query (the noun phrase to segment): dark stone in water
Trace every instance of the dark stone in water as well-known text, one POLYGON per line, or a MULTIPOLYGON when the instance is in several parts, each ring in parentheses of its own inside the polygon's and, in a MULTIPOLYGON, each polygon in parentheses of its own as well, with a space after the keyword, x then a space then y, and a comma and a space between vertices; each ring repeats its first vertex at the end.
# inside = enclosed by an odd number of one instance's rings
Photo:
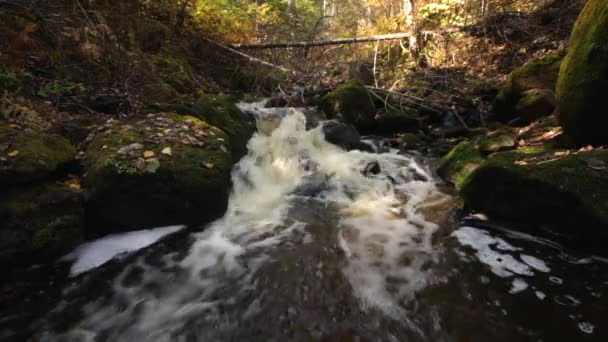
POLYGON ((378 162, 376 161, 374 161, 367 164, 362 173, 366 176, 368 177, 372 175, 376 175, 380 173, 381 172, 381 168, 378 162))
POLYGON ((346 150, 351 150, 356 148, 360 143, 360 136, 354 126, 347 124, 341 123, 335 120, 331 120, 322 123, 322 128, 326 141, 338 146, 346 150))

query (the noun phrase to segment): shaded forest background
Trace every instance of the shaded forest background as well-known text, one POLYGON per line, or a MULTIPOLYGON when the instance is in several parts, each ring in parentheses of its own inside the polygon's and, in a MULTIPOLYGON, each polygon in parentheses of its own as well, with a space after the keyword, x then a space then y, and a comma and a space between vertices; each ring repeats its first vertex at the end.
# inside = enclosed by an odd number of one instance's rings
POLYGON ((251 1, 247 0, 87 1, 82 0, 50 1, 6 1, 0 1, 1 78, 9 90, 49 100, 58 108, 89 112, 130 113, 144 108, 146 104, 191 97, 197 92, 275 93, 292 85, 330 87, 346 79, 357 78, 368 84, 397 91, 417 80, 419 88, 448 89, 465 92, 468 87, 482 88, 491 92, 510 70, 528 60, 564 46, 583 1, 556 0, 539 1, 521 0, 298 0, 251 1), (379 35, 389 33, 408 33, 410 37, 396 40, 302 48, 262 49, 238 49, 243 53, 285 68, 288 72, 260 64, 227 49, 227 45, 301 41, 311 41, 379 35))

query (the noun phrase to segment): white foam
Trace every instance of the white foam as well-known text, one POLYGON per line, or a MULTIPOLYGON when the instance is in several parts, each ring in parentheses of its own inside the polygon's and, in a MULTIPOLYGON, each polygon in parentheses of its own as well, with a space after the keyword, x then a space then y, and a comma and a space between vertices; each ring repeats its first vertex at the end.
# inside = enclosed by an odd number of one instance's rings
POLYGON ((528 255, 524 254, 520 254, 520 259, 528 265, 538 271, 546 273, 550 272, 550 269, 543 260, 540 259, 533 256, 528 255))
POLYGON ((462 227, 452 233, 452 236, 456 237, 461 244, 473 248, 479 261, 489 266, 491 271, 499 277, 509 277, 515 274, 520 275, 531 276, 534 274, 532 270, 528 265, 517 260, 512 255, 495 250, 496 249, 503 251, 515 251, 520 250, 499 238, 491 236, 487 231, 472 227, 462 227))
POLYGON ((515 294, 523 291, 527 289, 529 285, 526 281, 520 278, 515 278, 514 280, 513 278, 511 289, 508 291, 512 294, 515 294))
POLYGON ((589 322, 579 322, 578 325, 579 330, 587 334, 593 334, 594 330, 594 325, 589 322))
POLYGON ((99 239, 82 244, 73 251, 60 259, 68 261, 74 260, 70 272, 70 276, 73 277, 98 267, 104 264, 117 256, 136 251, 151 245, 166 236, 183 229, 186 226, 181 225, 177 226, 169 226, 109 235, 99 239))

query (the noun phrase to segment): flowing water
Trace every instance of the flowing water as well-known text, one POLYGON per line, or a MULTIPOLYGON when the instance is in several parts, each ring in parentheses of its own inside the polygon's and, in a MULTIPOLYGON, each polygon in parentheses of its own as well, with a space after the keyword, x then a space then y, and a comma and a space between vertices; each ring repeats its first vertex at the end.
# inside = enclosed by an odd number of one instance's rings
MULTIPOLYGON (((347 152, 325 141, 321 128, 307 129, 305 115, 294 109, 281 113, 247 108, 258 113, 259 130, 249 142, 249 153, 232 170, 233 187, 226 215, 196 234, 179 233, 150 248, 79 277, 64 286, 51 312, 28 324, 36 341, 294 341, 545 341, 606 340, 608 333, 608 264, 597 256, 574 257, 558 246, 544 240, 495 228, 481 228, 488 223, 479 222, 466 224, 452 221, 455 198, 444 191, 423 157, 414 154, 347 152)), ((10 327, 1 336, 11 336, 10 327)))

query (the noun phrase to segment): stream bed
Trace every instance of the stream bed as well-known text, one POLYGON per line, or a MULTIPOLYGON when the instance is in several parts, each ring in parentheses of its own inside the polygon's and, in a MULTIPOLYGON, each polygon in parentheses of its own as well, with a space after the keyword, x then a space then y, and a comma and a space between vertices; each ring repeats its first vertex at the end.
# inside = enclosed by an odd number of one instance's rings
MULTIPOLYGON (((541 341, 608 340, 608 261, 598 257, 575 254, 552 242, 495 226, 481 216, 455 220, 456 199, 433 173, 427 159, 414 153, 345 151, 325 141, 321 127, 307 129, 305 114, 295 109, 283 117, 263 118, 268 111, 259 111, 262 130, 249 141, 249 153, 232 169, 233 188, 226 215, 195 234, 172 226, 164 229, 169 236, 152 246, 111 261, 95 270, 76 269, 70 263, 60 263, 52 272, 64 274, 55 279, 37 277, 35 292, 23 299, 23 306, 0 310, 0 339, 43 341, 497 341, 541 341), (65 278, 70 269, 75 277, 65 278)), ((141 248, 152 243, 146 238, 140 238, 141 248)), ((87 264, 75 254, 75 265, 87 264)), ((48 272, 31 268, 27 274, 48 272)), ((119 242, 117 252, 127 252, 119 242)))

